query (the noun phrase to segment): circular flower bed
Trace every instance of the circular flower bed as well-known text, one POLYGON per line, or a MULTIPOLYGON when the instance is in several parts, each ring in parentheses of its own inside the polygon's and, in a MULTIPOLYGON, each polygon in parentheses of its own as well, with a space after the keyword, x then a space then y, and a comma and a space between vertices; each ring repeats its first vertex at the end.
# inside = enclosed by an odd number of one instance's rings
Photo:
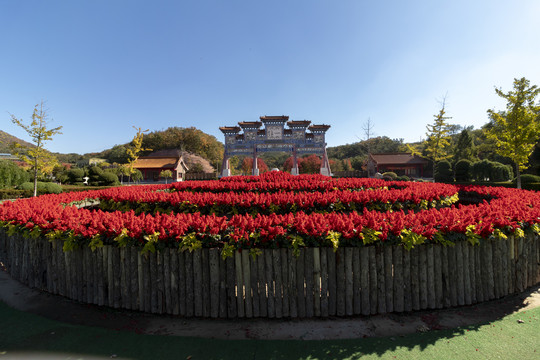
POLYGON ((476 244, 481 238, 514 236, 524 237, 526 232, 540 233, 540 195, 536 192, 494 187, 460 187, 446 184, 397 182, 369 179, 334 179, 318 175, 292 176, 286 173, 273 172, 257 177, 232 177, 214 181, 197 181, 163 185, 121 187, 104 190, 43 196, 3 203, 0 207, 0 225, 7 228, 8 232, 25 232, 32 236, 44 235, 51 239, 64 239, 64 251, 87 245, 93 249, 109 244, 139 246, 143 252, 169 248, 192 250, 203 247, 221 248, 223 257, 232 255, 236 249, 279 248, 362 246, 373 244, 401 244, 408 249, 422 243, 438 243, 447 245, 463 239, 476 244), (467 205, 458 202, 460 197, 476 200, 467 205))

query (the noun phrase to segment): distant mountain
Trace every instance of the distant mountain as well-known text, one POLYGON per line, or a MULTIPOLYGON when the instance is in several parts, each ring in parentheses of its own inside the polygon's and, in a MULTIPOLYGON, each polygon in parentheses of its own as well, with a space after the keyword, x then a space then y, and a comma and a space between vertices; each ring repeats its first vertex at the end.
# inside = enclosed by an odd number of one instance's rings
POLYGON ((0 131, 0 153, 11 153, 10 146, 14 143, 18 143, 24 146, 26 146, 33 147, 34 145, 16 137, 5 132, 1 130, 0 131))

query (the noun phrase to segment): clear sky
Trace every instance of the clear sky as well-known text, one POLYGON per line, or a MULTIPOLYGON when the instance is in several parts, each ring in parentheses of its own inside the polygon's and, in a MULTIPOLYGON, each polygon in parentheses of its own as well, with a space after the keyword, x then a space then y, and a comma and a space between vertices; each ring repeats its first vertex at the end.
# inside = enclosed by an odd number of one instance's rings
POLYGON ((486 109, 502 110, 506 104, 495 94, 494 87, 511 90, 514 78, 525 77, 540 86, 540 0, 454 0, 450 1, 416 0, 305 0, 267 1, 201 0, 185 1, 53 0, 0 0, 0 129, 28 141, 26 134, 11 122, 9 113, 29 121, 35 103, 45 100, 52 120, 51 127, 63 125, 63 135, 57 135, 48 147, 51 151, 83 153, 100 151, 131 140, 136 133, 132 126, 160 130, 173 126, 198 128, 224 142, 218 126, 235 125, 240 121, 253 121, 264 115, 289 115, 292 120, 310 120, 314 123, 332 125, 327 135, 328 146, 353 143, 366 137, 362 128, 370 117, 375 135, 417 141, 425 136, 426 128, 440 108, 440 102, 446 94, 446 109, 451 123, 478 128, 488 121, 486 109))

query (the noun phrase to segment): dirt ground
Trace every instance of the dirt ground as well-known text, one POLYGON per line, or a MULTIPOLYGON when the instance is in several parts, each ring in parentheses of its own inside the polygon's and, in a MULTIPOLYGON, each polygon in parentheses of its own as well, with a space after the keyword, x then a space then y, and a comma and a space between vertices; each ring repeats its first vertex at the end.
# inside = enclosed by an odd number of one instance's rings
POLYGON ((401 336, 412 332, 446 329, 489 322, 502 318, 506 315, 540 306, 540 286, 536 286, 519 295, 510 296, 478 305, 466 306, 445 310, 432 310, 407 313, 320 319, 243 319, 237 320, 184 318, 165 315, 152 315, 133 311, 119 310, 74 302, 63 297, 49 294, 29 288, 12 279, 6 272, 0 270, 0 300, 12 307, 22 311, 33 313, 60 322, 107 328, 144 334, 153 334, 228 339, 288 339, 319 340, 393 336, 401 336))

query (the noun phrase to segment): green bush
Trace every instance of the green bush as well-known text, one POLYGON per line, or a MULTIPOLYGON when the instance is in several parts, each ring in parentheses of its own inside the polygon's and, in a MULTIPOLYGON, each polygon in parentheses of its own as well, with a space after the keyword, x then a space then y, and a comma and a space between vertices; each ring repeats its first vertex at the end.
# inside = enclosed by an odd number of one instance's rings
POLYGON ((407 176, 405 175, 400 176, 396 177, 395 181, 410 181, 410 178, 407 176))
POLYGON ((466 159, 461 159, 463 160, 460 160, 456 163, 454 168, 455 172, 455 177, 456 181, 460 182, 465 181, 470 181, 472 177, 471 171, 472 169, 472 163, 471 161, 466 159))
POLYGON ((0 189, 0 200, 13 199, 21 198, 27 196, 31 196, 31 193, 27 195, 28 192, 24 191, 25 190, 11 189, 0 189))
MULTIPOLYGON (((522 174, 521 177, 521 183, 524 184, 536 183, 540 183, 540 176, 529 174, 522 174)), ((515 183, 517 182, 517 178, 518 177, 514 178, 512 182, 515 183)))
POLYGON ((474 163, 472 167, 472 178, 477 181, 483 182, 485 181, 496 182, 500 182, 512 180, 513 174, 512 166, 503 164, 498 162, 493 162, 486 159, 474 163))
POLYGON ((472 170, 472 178, 477 181, 488 181, 489 177, 490 177, 491 161, 484 159, 484 160, 473 163, 472 170))
POLYGON ((450 162, 446 160, 443 160, 438 162, 435 166, 434 171, 434 178, 436 182, 454 182, 452 168, 450 162))
POLYGON ((511 166, 509 165, 505 165, 497 162, 493 162, 490 171, 490 181, 496 182, 500 182, 507 181, 511 180, 513 176, 513 172, 511 166))
POLYGON ((89 183, 89 185, 96 186, 98 186, 102 185, 102 178, 104 171, 103 169, 98 166, 93 166, 88 169, 89 183))
POLYGON ((21 184, 30 180, 30 176, 28 172, 18 166, 10 160, 0 160, 0 188, 13 187, 21 184))
POLYGON ((85 173, 84 169, 78 168, 71 168, 67 173, 68 180, 67 183, 72 184, 83 183, 83 178, 85 175, 85 173))
POLYGON ((397 178, 397 174, 394 172, 386 172, 382 174, 383 178, 383 179, 388 180, 395 180, 397 178))
POLYGON ((109 171, 105 171, 101 174, 100 181, 100 185, 103 186, 110 186, 119 185, 119 180, 117 175, 109 171))
MULTIPOLYGON (((57 194, 62 193, 62 187, 59 185, 55 183, 47 182, 48 183, 42 182, 38 182, 37 185, 38 194, 57 194)), ((30 182, 26 182, 17 187, 20 190, 27 191, 31 191, 33 194, 34 184, 35 183, 30 182)))

